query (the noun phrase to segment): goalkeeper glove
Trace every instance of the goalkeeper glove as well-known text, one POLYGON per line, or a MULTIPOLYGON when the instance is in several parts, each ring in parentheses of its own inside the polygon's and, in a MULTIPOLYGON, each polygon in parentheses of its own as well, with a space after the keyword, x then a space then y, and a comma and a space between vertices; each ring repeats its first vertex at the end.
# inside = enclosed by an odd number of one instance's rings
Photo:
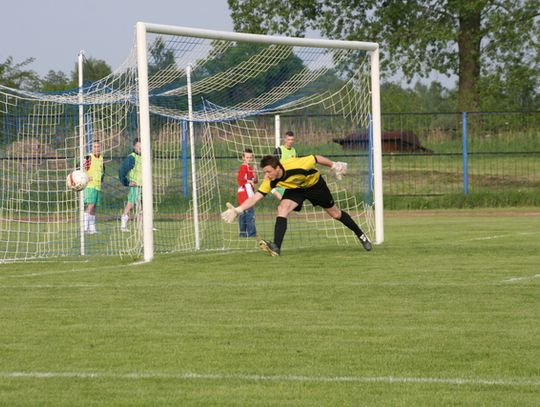
POLYGON ((334 173, 338 181, 342 179, 344 174, 346 174, 347 170, 347 163, 343 162, 334 162, 332 165, 331 169, 334 173))
POLYGON ((231 204, 227 202, 226 204, 227 210, 221 213, 221 218, 227 223, 233 223, 238 216, 239 215, 243 213, 243 210, 238 207, 236 208, 231 204))

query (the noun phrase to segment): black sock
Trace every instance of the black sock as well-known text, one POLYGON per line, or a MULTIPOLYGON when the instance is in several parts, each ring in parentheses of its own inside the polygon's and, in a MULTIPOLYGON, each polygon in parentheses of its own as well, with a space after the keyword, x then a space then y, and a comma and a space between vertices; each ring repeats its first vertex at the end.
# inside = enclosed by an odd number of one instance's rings
POLYGON ((353 219, 350 216, 347 212, 343 211, 341 211, 341 216, 338 220, 351 230, 359 237, 363 234, 363 232, 353 219))
POLYGON ((274 233, 274 243, 278 246, 276 247, 281 248, 285 233, 287 229, 287 218, 278 216, 276 219, 274 233))

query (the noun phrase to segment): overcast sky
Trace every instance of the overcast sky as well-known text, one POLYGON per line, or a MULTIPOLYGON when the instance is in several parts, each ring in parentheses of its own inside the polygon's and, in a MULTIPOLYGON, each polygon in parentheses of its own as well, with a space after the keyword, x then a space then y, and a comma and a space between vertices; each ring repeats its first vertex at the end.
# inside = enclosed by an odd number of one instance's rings
POLYGON ((79 50, 84 50, 87 57, 101 59, 110 65, 113 70, 121 64, 128 55, 133 43, 135 23, 138 21, 228 31, 232 31, 232 21, 226 0, 25 0, 3 1, 0 13, 0 62, 4 62, 11 55, 17 63, 31 57, 36 60, 26 68, 35 70, 40 76, 44 76, 51 69, 69 74, 74 68, 79 50))
MULTIPOLYGON (((84 50, 87 57, 102 59, 114 70, 127 58, 134 40, 134 27, 137 21, 227 31, 233 31, 233 26, 226 0, 3 0, 0 12, 0 62, 4 62, 11 55, 17 64, 32 56, 36 60, 26 68, 36 71, 42 78, 50 70, 60 70, 69 75, 74 68, 79 50, 84 50)), ((456 78, 449 79, 441 75, 433 75, 430 80, 438 80, 447 86, 451 87, 456 78)), ((391 81, 400 81, 399 76, 393 76, 391 81)), ((317 33, 311 32, 307 37, 317 37, 317 33)))

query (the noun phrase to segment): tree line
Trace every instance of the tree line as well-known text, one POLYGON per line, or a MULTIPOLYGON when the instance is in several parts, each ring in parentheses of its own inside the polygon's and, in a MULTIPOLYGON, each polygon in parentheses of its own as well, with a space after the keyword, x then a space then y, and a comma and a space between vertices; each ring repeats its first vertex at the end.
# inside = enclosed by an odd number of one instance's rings
MULTIPOLYGON (((304 36, 308 30, 319 31, 325 38, 378 42, 380 46, 381 73, 384 79, 398 74, 408 83, 417 78, 427 78, 434 72, 459 78, 455 88, 449 91, 447 97, 454 110, 471 111, 500 109, 535 110, 539 108, 540 70, 540 10, 537 0, 311 0, 228 0, 235 31, 265 34, 304 36)), ((408 86, 403 96, 412 93, 418 97, 425 89, 420 85, 416 93, 408 86)), ((428 93, 438 92, 440 84, 433 84, 428 93)), ((403 86, 389 86, 393 90, 403 91, 403 86)))
MULTIPOLYGON (((35 58, 28 58, 20 62, 16 62, 10 55, 4 62, 0 62, 0 85, 16 89, 46 92, 59 92, 77 88, 78 86, 78 66, 76 63, 73 69, 68 75, 60 70, 49 70, 45 77, 41 77, 29 66, 34 62, 35 58)), ((93 58, 84 58, 83 65, 84 78, 85 82, 92 82, 103 78, 112 72, 111 68, 104 60, 93 58)))
MULTIPOLYGON (((540 10, 536 0, 290 0, 228 0, 235 31, 242 32, 304 36, 308 30, 317 30, 325 37, 335 39, 371 41, 380 43, 381 61, 381 101, 383 112, 468 111, 535 111, 540 109, 540 10), (458 80, 452 85, 429 80, 433 72, 458 80)), ((33 57, 18 63, 10 57, 0 64, 0 84, 10 87, 46 91, 60 91, 77 88, 77 67, 69 74, 52 70, 41 79, 30 67, 33 57)), ((150 75, 175 62, 174 56, 158 38, 151 49, 153 65, 149 66, 150 75)), ((85 81, 98 80, 112 71, 105 61, 89 58, 85 62, 84 73, 85 81)), ((237 55, 231 53, 231 58, 206 66, 203 75, 211 75, 237 63, 237 55)), ((229 89, 219 96, 226 98, 234 96, 234 89, 229 89)), ((233 52, 247 54, 252 51, 239 47, 233 52)))

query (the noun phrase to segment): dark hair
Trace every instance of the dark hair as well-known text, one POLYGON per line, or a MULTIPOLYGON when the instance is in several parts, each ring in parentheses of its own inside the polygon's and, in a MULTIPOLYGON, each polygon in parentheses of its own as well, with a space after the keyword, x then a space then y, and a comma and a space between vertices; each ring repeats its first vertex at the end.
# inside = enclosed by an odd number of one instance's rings
POLYGON ((139 138, 135 138, 133 141, 133 146, 139 142, 140 142, 140 139, 139 138))
POLYGON ((275 157, 277 156, 269 155, 265 155, 261 160, 260 164, 261 168, 265 168, 264 167, 269 165, 273 168, 277 168, 279 165, 279 158, 275 157))
POLYGON ((286 132, 285 135, 286 136, 294 137, 294 133, 293 132, 289 130, 289 131, 286 132))
POLYGON ((247 147, 244 151, 244 153, 253 153, 252 149, 248 148, 247 147))

